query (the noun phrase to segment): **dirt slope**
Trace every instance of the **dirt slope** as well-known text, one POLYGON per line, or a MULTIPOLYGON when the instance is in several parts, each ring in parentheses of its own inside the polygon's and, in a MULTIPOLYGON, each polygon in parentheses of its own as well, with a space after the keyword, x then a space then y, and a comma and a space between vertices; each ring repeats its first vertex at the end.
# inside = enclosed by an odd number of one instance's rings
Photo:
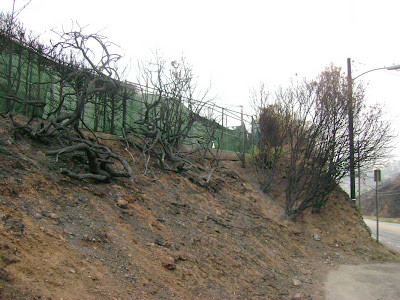
MULTIPOLYGON (((73 162, 61 157, 59 163, 44 155, 45 147, 24 137, 11 134, 9 122, 0 119, 0 299, 290 299, 294 297, 306 299, 323 299, 322 283, 328 270, 338 264, 391 260, 397 259, 396 255, 372 241, 357 209, 350 203, 345 193, 339 190, 334 193, 328 206, 318 215, 307 213, 295 223, 284 218, 282 205, 283 193, 276 186, 271 197, 261 194, 251 168, 242 169, 239 164, 230 163, 214 172, 210 185, 204 183, 211 169, 209 166, 200 166, 184 176, 172 173, 155 172, 156 180, 140 175, 108 184, 72 180, 60 174, 58 169, 73 162)), ((135 164, 123 145, 114 142, 113 148, 135 164)), ((133 152, 133 157, 138 165, 137 157, 133 152)))

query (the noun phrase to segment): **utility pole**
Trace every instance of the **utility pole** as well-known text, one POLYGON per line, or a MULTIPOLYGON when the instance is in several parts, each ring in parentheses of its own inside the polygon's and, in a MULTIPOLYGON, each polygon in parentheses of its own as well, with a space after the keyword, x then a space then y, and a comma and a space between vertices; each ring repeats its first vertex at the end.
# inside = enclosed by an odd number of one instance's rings
POLYGON ((376 237, 378 244, 379 242, 379 206, 378 189, 378 182, 382 181, 381 180, 381 170, 374 170, 374 180, 376 183, 376 237))
POLYGON ((244 116, 243 118, 244 111, 243 113, 244 108, 242 104, 241 109, 241 132, 242 142, 241 140, 242 146, 241 144, 242 152, 242 157, 241 159, 243 169, 245 166, 245 133, 244 116))
POLYGON ((220 148, 219 146, 220 150, 224 150, 224 108, 222 108, 222 122, 221 137, 220 148))
POLYGON ((360 213, 361 211, 361 179, 360 162, 360 146, 358 141, 357 144, 357 153, 358 157, 357 160, 358 178, 358 191, 359 203, 360 213))
POLYGON ((251 148, 253 152, 254 146, 254 136, 255 132, 254 127, 254 119, 252 115, 251 117, 251 130, 252 144, 251 143, 252 147, 251 148))
POLYGON ((360 165, 358 162, 358 190, 359 204, 360 212, 361 210, 361 176, 360 169, 360 165))
MULTIPOLYGON (((347 71, 348 97, 347 101, 348 107, 348 120, 349 122, 348 126, 349 136, 349 157, 350 179, 350 196, 353 201, 356 201, 355 190, 355 160, 354 155, 355 157, 354 140, 354 129, 353 125, 354 121, 353 122, 354 117, 353 102, 353 81, 362 76, 368 73, 378 70, 400 70, 400 65, 395 65, 388 67, 381 67, 372 69, 362 73, 357 76, 353 78, 351 71, 351 59, 347 57, 347 71)), ((360 149, 360 145, 358 145, 358 156, 360 149)), ((358 166, 360 169, 359 163, 359 157, 358 160, 358 166)), ((360 188, 360 178, 359 180, 359 190, 360 188)), ((361 207, 361 199, 359 203, 361 207)), ((359 177, 360 175, 360 170, 359 171, 359 177)))
POLYGON ((355 165, 354 152, 355 154, 354 147, 354 136, 353 117, 354 119, 353 110, 353 91, 352 86, 353 82, 351 72, 351 60, 349 57, 347 60, 347 67, 348 75, 347 73, 348 93, 348 117, 349 125, 348 123, 349 139, 349 148, 350 154, 349 152, 350 178, 350 196, 353 201, 356 199, 355 194, 355 165))

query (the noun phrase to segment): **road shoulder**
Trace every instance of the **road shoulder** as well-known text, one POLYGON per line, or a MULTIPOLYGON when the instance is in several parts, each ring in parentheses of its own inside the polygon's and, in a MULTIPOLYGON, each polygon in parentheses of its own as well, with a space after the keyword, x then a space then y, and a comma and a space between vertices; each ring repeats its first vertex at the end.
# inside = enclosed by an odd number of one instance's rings
POLYGON ((400 287, 399 283, 400 271, 400 263, 387 263, 383 264, 349 265, 341 265, 336 270, 332 271, 328 274, 327 280, 325 288, 327 300, 331 300, 338 299, 345 300, 349 299, 356 300, 360 299, 365 300, 372 299, 376 300, 393 299, 400 299, 400 287))

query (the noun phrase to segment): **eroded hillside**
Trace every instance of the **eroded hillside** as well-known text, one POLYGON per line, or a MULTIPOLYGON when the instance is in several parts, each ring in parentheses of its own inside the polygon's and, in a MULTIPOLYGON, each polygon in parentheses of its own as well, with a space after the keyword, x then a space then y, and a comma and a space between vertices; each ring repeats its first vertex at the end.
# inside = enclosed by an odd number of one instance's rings
MULTIPOLYGON (((8 120, 0 119, 0 298, 8 299, 289 299, 293 297, 307 299, 323 299, 322 283, 328 270, 339 264, 377 261, 397 259, 395 255, 372 240, 358 210, 350 203, 346 194, 340 190, 334 191, 327 206, 318 215, 307 212, 294 222, 287 220, 283 213, 283 188, 275 187, 270 197, 261 193, 251 167, 244 169, 237 163, 229 162, 214 172, 209 185, 205 183, 211 169, 206 163, 183 175, 158 171, 154 166, 155 177, 139 175, 107 184, 73 180, 59 173, 60 167, 74 163, 72 159, 60 157, 59 161, 44 155, 46 147, 19 134, 12 134, 8 120)), ((139 162, 135 153, 116 141, 104 141, 131 162, 133 169, 139 162)))

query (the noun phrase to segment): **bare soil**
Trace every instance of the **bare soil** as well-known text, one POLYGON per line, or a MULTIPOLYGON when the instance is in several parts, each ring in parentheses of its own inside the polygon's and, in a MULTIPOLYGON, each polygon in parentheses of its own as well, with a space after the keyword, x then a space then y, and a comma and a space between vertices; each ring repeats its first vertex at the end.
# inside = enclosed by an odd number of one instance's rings
MULTIPOLYGON (((210 184, 205 183, 213 166, 197 164, 193 170, 185 174, 162 172, 153 167, 155 177, 138 175, 129 179, 122 179, 109 184, 73 180, 59 173, 61 167, 72 166, 76 158, 60 157, 58 162, 44 155, 48 147, 13 132, 7 119, 0 119, 0 299, 293 299, 324 299, 323 283, 329 270, 340 264, 366 263, 399 260, 398 255, 373 240, 358 210, 345 193, 339 188, 333 193, 327 206, 318 215, 308 211, 294 222, 285 218, 283 209, 284 193, 282 178, 267 196, 260 191, 256 176, 251 167, 243 168, 236 162, 227 162, 213 173, 210 184)), ((138 154, 119 142, 104 140, 106 144, 131 161, 138 174, 142 171, 138 154)))

